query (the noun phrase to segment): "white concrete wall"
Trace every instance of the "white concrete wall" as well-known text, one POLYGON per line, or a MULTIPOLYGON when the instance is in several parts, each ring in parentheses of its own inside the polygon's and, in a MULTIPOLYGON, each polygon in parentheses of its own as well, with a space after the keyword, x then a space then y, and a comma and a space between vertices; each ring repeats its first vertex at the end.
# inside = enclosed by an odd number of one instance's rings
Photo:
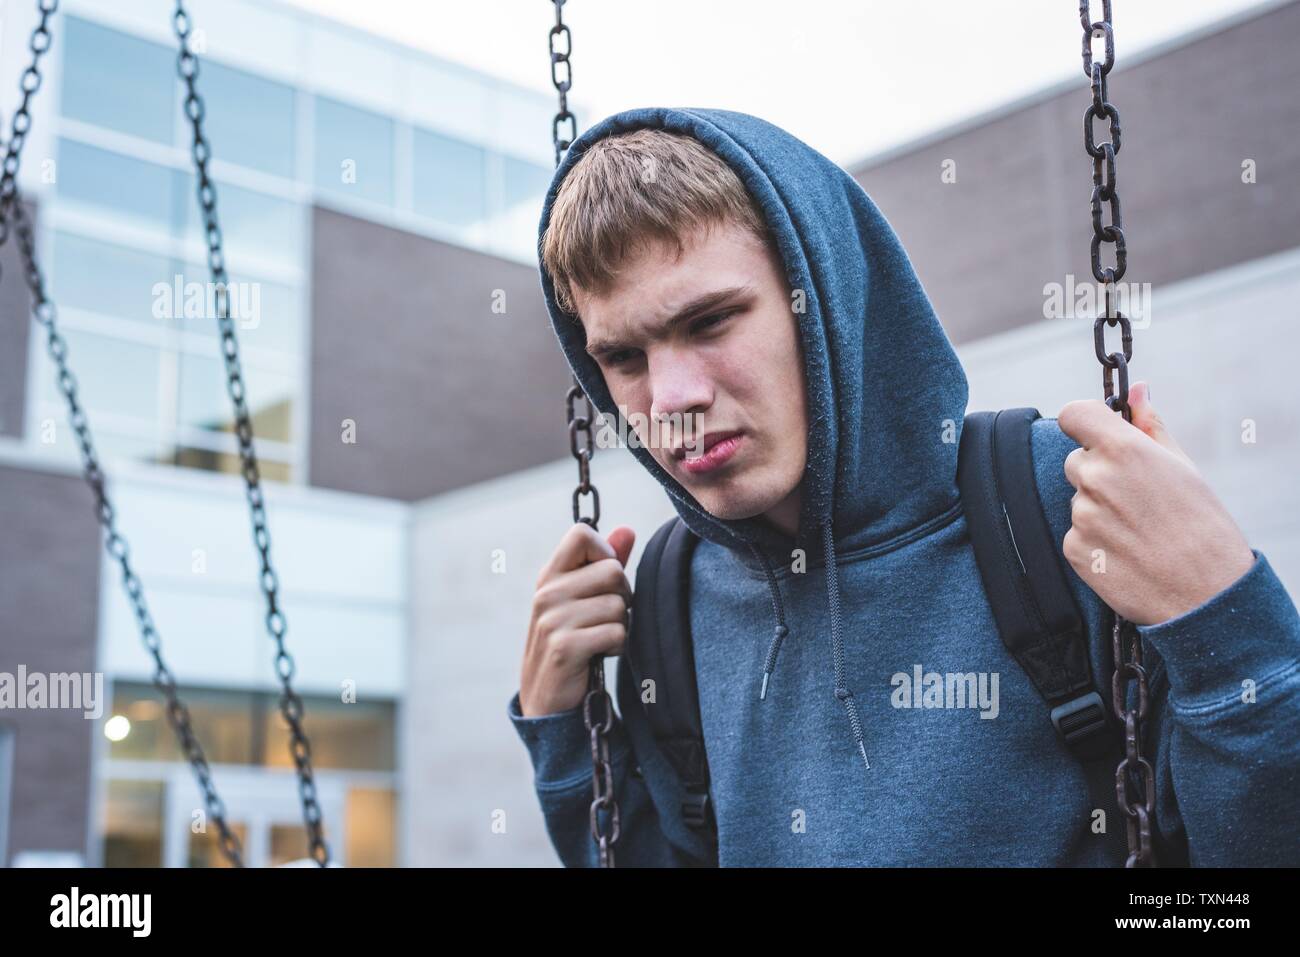
MULTIPOLYGON (((242 479, 192 471, 115 463, 111 473, 119 527, 130 542, 132 563, 144 583, 149 606, 162 637, 164 657, 180 684, 275 690, 274 644, 264 628, 264 606, 242 479)), ((265 485, 273 562, 279 575, 281 602, 288 624, 286 643, 296 667, 294 686, 301 693, 339 695, 343 680, 355 680, 358 698, 398 698, 404 693, 406 672, 407 505, 320 490, 269 483, 265 485)), ((102 567, 100 665, 112 678, 149 681, 154 670, 121 585, 119 567, 106 557, 102 567)))
MULTIPOLYGON (((532 590, 539 569, 570 522, 569 501, 576 468, 567 460, 423 503, 416 510, 411 535, 412 605, 402 756, 407 864, 555 865, 532 789, 531 766, 505 714, 505 702, 516 688, 532 590), (506 574, 491 573, 493 549, 505 550, 506 574), (507 833, 491 833, 492 813, 506 811, 507 833)), ((1152 381, 1154 398, 1169 427, 1237 518, 1253 545, 1264 551, 1293 594, 1300 594, 1300 519, 1295 503, 1296 475, 1300 470, 1300 316, 1300 257, 1299 251, 1155 291, 1149 328, 1135 330, 1133 378, 1152 381), (1243 445, 1241 422, 1248 417, 1256 422, 1258 442, 1243 445)), ((959 350, 971 383, 971 409, 1033 405, 1051 417, 1071 398, 1101 398, 1100 369, 1093 353, 1091 319, 1049 320, 959 350)), ((602 530, 627 522, 640 533, 633 568, 646 538, 673 511, 665 495, 627 452, 601 451, 592 466, 602 497, 602 530)), ((1026 302, 1025 310, 1038 315, 1042 302, 1026 302)))
MULTIPOLYGON (((1296 497, 1300 465, 1300 259, 1299 249, 1153 290, 1150 326, 1135 330, 1130 380, 1151 382, 1152 399, 1170 431, 1227 506, 1253 546, 1263 551, 1293 596, 1300 595, 1300 510, 1296 497), (1256 442, 1243 442, 1244 420, 1254 420, 1256 442)), ((993 409, 1029 405, 1053 417, 1067 401, 1078 398, 1102 398, 1101 367, 1094 356, 1091 319, 1055 319, 980 341, 958 350, 970 382, 970 409, 993 409)), ((1118 329, 1109 331, 1108 349, 1119 348, 1118 329)), ((1026 311, 1037 311, 1042 303, 1025 303, 1026 311)))

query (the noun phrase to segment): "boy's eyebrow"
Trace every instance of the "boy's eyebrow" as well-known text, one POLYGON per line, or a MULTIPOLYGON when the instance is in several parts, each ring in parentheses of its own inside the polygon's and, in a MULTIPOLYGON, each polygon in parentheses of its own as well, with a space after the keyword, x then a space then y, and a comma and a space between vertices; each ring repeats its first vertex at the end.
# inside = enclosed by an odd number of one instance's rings
MULTIPOLYGON (((660 324, 659 328, 650 330, 651 337, 667 334, 683 324, 715 308, 732 299, 753 292, 753 287, 750 283, 707 292, 690 301, 673 316, 660 324)), ((588 340, 586 348, 588 354, 598 359, 629 346, 623 342, 612 338, 588 340)))

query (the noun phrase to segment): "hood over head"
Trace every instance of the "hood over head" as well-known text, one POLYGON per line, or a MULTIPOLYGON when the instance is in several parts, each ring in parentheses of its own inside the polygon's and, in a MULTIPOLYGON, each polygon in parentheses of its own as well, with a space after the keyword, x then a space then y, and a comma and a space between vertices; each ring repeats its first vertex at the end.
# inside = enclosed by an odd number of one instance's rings
MULTIPOLYGON (((808 415, 807 454, 798 532, 792 540, 760 519, 726 520, 713 516, 641 446, 629 450, 666 490, 682 520, 700 537, 746 554, 766 572, 776 623, 759 693, 764 695, 782 640, 788 632, 778 585, 771 566, 788 562, 795 547, 826 562, 836 697, 845 707, 859 751, 867 759, 852 693, 845 688, 836 551, 855 550, 892 539, 952 507, 958 500, 956 479, 958 444, 968 396, 967 379, 900 242, 879 210, 852 176, 793 135, 757 117, 733 111, 689 108, 639 108, 612 115, 585 131, 569 148, 547 192, 539 229, 539 250, 562 181, 587 150, 604 137, 645 127, 690 135, 721 157, 737 174, 769 227, 791 289, 804 290, 805 312, 792 312, 803 346, 808 415)), ((552 325, 575 376, 598 411, 612 423, 624 424, 595 360, 587 354, 584 326, 558 308, 552 279, 542 265, 541 281, 552 325)))

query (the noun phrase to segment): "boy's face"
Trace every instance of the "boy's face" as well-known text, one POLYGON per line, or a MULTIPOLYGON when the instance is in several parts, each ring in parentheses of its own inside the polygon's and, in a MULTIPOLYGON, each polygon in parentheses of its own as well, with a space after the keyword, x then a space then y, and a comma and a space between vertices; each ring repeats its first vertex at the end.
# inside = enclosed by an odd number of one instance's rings
POLYGON ((684 252, 678 260, 675 246, 662 243, 629 254, 612 288, 596 295, 573 290, 591 353, 599 365, 611 395, 656 461, 715 517, 731 520, 763 515, 776 527, 793 536, 798 524, 800 489, 807 455, 807 421, 803 355, 789 288, 775 252, 739 225, 726 224, 702 229, 684 239, 684 252))

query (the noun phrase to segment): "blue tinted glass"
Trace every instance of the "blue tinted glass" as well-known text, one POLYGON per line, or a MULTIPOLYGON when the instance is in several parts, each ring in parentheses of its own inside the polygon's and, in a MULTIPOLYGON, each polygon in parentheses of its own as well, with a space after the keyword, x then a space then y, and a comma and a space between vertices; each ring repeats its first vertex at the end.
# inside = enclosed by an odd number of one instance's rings
POLYGON ((385 117, 318 96, 315 101, 315 183, 317 187, 344 197, 359 198, 389 205, 393 202, 393 123, 385 117))
POLYGON ((504 186, 504 201, 507 209, 520 203, 527 202, 536 205, 540 214, 545 194, 553 177, 553 172, 550 168, 506 155, 502 157, 504 186))
POLYGON ((246 297, 252 306, 250 321, 242 323, 239 330, 240 339, 251 348, 274 350, 295 355, 302 354, 301 330, 302 324, 301 294, 298 288, 278 283, 254 279, 252 288, 246 297))
POLYGON ((289 87, 205 60, 201 68, 200 89, 205 102, 204 133, 212 145, 214 158, 243 165, 288 178, 294 176, 294 91, 289 87))
MULTIPOLYGON (((54 238, 53 270, 51 280, 55 299, 60 306, 83 309, 119 318, 148 323, 166 322, 165 310, 155 308, 159 300, 155 286, 160 283, 171 287, 174 273, 170 258, 58 231, 54 238)), ((164 306, 170 302, 170 296, 162 300, 164 306)))
POLYGON ((183 354, 180 363, 179 425, 212 431, 229 431, 232 416, 230 402, 224 387, 225 376, 221 361, 215 358, 183 354))
MULTIPOLYGON (((179 422, 181 426, 213 431, 233 432, 231 403, 227 391, 224 364, 220 359, 183 353, 180 358, 179 422)), ((253 421, 254 433, 257 438, 288 442, 291 436, 294 380, 287 376, 266 372, 245 364, 242 370, 245 386, 245 395, 253 421)))
MULTIPOLYGON (((225 182, 216 182, 217 205, 225 252, 229 263, 246 262, 251 258, 273 258, 283 263, 297 264, 301 255, 303 213, 299 204, 260 192, 248 190, 225 182)), ((177 174, 183 181, 182 191, 184 198, 182 215, 187 236, 203 240, 202 217, 193 187, 195 179, 192 173, 177 174)))
POLYGON ((413 205, 416 212, 453 225, 468 226, 480 222, 486 215, 485 150, 469 143, 420 129, 414 129, 413 205))
MULTIPOLYGON (((62 334, 67 343, 67 362, 77 381, 79 400, 88 409, 92 429, 96 429, 96 412, 136 419, 142 427, 153 428, 158 418, 159 352, 155 347, 114 339, 66 328, 62 334)), ((64 404, 55 386, 53 374, 47 369, 43 379, 44 397, 54 406, 62 408, 64 404)))
POLYGON ((272 255, 279 259, 296 261, 299 257, 302 238, 302 208, 296 203, 222 183, 220 189, 220 212, 223 231, 231 255, 243 257, 246 249, 261 256, 272 255))
POLYGON ((64 25, 64 45, 61 104, 62 115, 170 145, 172 141, 172 123, 177 94, 176 54, 168 48, 73 17, 66 17, 64 25))
MULTIPOLYGON (((301 318, 300 297, 296 287, 237 273, 232 275, 229 290, 230 309, 241 348, 265 349, 297 355, 301 348, 301 318)), ((218 335, 214 300, 206 267, 190 263, 184 270, 183 295, 187 301, 200 297, 207 302, 201 315, 196 315, 197 309, 191 306, 182 312, 182 327, 187 331, 213 336, 218 335)))
POLYGON ((174 227, 177 195, 177 173, 165 167, 134 159, 68 140, 60 140, 56 184, 60 197, 121 214, 168 231, 174 227))

